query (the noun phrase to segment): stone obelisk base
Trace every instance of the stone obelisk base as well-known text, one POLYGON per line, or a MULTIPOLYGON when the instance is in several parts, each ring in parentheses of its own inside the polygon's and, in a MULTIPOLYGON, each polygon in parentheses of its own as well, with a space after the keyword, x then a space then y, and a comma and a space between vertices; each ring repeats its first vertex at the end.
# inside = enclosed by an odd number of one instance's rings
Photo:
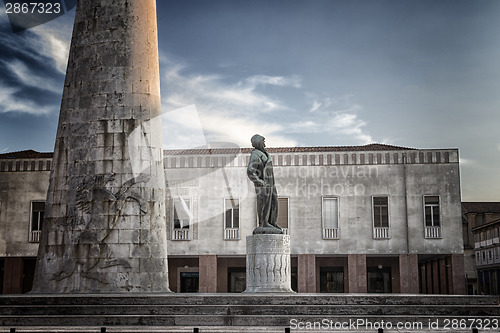
POLYGON ((290 238, 288 235, 276 234, 256 234, 246 238, 247 249, 246 264, 246 292, 252 292, 256 293, 263 292, 267 293, 284 292, 293 292, 291 288, 291 273, 290 250, 290 238))

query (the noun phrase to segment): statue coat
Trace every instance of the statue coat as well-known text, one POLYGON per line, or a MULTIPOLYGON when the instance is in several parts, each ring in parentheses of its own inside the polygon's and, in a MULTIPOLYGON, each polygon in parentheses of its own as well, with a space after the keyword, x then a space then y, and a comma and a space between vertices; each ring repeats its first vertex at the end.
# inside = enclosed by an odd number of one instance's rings
POLYGON ((247 169, 248 178, 254 183, 257 197, 257 213, 260 227, 266 227, 268 224, 276 226, 278 211, 278 197, 276 189, 273 171, 272 158, 266 151, 262 151, 258 149, 254 149, 251 154, 249 163, 247 169))

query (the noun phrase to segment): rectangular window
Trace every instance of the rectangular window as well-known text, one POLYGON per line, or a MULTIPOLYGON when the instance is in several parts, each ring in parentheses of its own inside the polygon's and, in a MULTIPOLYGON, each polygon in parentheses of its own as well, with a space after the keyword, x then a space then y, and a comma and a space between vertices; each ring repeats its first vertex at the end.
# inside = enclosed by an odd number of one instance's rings
POLYGON ((338 206, 338 198, 334 197, 322 197, 322 219, 323 239, 339 239, 338 227, 339 229, 338 222, 338 217, 339 213, 338 206))
POLYGON ((40 234, 42 229, 42 225, 44 217, 45 202, 31 202, 31 216, 30 231, 29 242, 39 242, 40 234))
POLYGON ((388 203, 388 197, 373 197, 373 215, 374 227, 379 227, 388 228, 389 226, 388 203))
POLYGON ((440 210, 439 197, 437 196, 426 196, 424 197, 425 207, 425 222, 427 227, 439 227, 440 225, 440 210))
POLYGON ((239 199, 225 199, 224 230, 224 240, 240 240, 239 217, 239 199))
POLYGON ((283 229, 285 234, 288 234, 288 230, 289 226, 288 224, 289 220, 289 216, 288 212, 289 208, 288 202, 288 198, 278 198, 278 213, 277 222, 278 226, 282 228, 283 229))
POLYGON ((385 239, 390 238, 389 219, 388 201, 388 197, 384 196, 372 197, 373 226, 373 235, 374 239, 385 239))
POLYGON ((180 198, 174 202, 174 229, 178 229, 189 228, 190 222, 190 216, 192 215, 190 209, 190 201, 187 199, 180 198))
POLYGON ((190 240, 189 230, 191 222, 192 215, 191 210, 191 205, 190 200, 179 197, 180 198, 174 201, 173 232, 172 240, 190 240))
POLYGON ((425 238, 441 238, 441 229, 440 206, 440 201, 439 196, 424 196, 424 206, 425 238))
POLYGON ((481 265, 481 255, 480 251, 476 251, 475 254, 476 261, 476 265, 479 265, 477 266, 481 265))

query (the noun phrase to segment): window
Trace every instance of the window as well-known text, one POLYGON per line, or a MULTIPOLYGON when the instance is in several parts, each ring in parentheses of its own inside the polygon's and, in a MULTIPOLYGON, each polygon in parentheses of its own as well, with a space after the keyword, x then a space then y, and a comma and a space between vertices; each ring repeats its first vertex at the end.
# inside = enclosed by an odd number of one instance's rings
POLYGON ((374 227, 385 227, 385 228, 389 227, 388 208, 388 197, 373 197, 373 215, 374 227))
POLYGON ((425 238, 441 238, 441 232, 440 209, 440 205, 439 196, 424 196, 424 208, 425 230, 425 238))
POLYGON ((42 226, 44 215, 45 202, 32 202, 31 213, 32 211, 31 218, 30 231, 29 242, 39 242, 42 226))
POLYGON ((439 227, 440 225, 440 216, 439 197, 437 196, 426 196, 424 197, 425 205, 425 222, 427 227, 439 227))
POLYGON ((373 224, 374 230, 373 235, 375 239, 379 239, 390 238, 389 231, 389 225, 388 202, 388 197, 384 196, 385 197, 372 197, 373 224))
POLYGON ((339 239, 338 226, 338 213, 339 215, 338 206, 338 198, 334 197, 322 197, 322 221, 323 235, 323 239, 339 239))
POLYGON ((240 240, 239 217, 239 199, 225 199, 224 230, 224 240, 240 240))
POLYGON ((191 217, 192 217, 190 201, 179 196, 179 199, 174 201, 174 215, 173 220, 174 226, 172 240, 189 240, 190 238, 189 232, 191 217))
POLYGON ((288 228, 289 228, 288 224, 289 220, 288 221, 289 217, 288 210, 289 212, 288 198, 278 198, 278 213, 277 222, 278 226, 282 228, 284 232, 284 234, 288 234, 288 228))

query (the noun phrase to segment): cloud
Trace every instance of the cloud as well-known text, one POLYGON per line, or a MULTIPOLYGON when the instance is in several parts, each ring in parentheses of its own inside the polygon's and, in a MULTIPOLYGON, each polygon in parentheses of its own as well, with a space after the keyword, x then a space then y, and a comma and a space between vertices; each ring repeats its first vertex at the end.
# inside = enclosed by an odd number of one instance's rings
POLYGON ((59 82, 53 82, 52 78, 48 77, 43 77, 39 75, 34 72, 24 63, 16 59, 8 61, 2 61, 8 70, 15 75, 15 76, 22 84, 44 90, 47 90, 56 93, 60 93, 62 89, 62 84, 59 82))
POLYGON ((38 37, 38 44, 40 47, 40 54, 47 58, 52 59, 54 67, 62 74, 65 74, 66 70, 69 53, 71 36, 71 28, 66 26, 62 26, 62 24, 55 24, 55 27, 43 25, 31 29, 38 37), (59 29, 56 27, 61 26, 59 29))
POLYGON ((337 114, 328 122, 331 126, 339 130, 343 134, 352 136, 362 143, 372 143, 373 141, 372 137, 368 134, 364 133, 362 128, 366 126, 366 122, 358 118, 357 114, 347 113, 343 113, 337 114))
POLYGON ((292 133, 298 133, 302 134, 313 133, 327 133, 331 135, 336 135, 341 134, 349 137, 357 141, 361 144, 373 143, 373 139, 365 130, 367 122, 359 118, 358 114, 364 108, 353 101, 354 96, 348 94, 343 96, 319 98, 315 93, 309 93, 305 95, 313 101, 308 113, 305 113, 301 120, 288 125, 287 130, 292 133))
POLYGON ((49 105, 43 106, 39 105, 34 101, 16 97, 15 95, 18 91, 18 89, 4 86, 0 83, 0 113, 13 112, 20 112, 32 114, 36 115, 40 115, 47 114, 54 111, 54 106, 49 105))
MULTIPOLYGON (((249 141, 252 135, 259 133, 266 137, 269 144, 273 146, 294 146, 298 143, 282 134, 284 127, 266 117, 265 122, 263 115, 290 110, 281 100, 257 91, 257 86, 275 86, 287 88, 295 88, 299 83, 299 78, 293 76, 287 77, 281 76, 277 77, 262 75, 251 76, 235 82, 228 82, 228 78, 219 75, 205 74, 188 74, 187 67, 161 56, 160 60, 163 68, 162 79, 163 94, 162 105, 165 121, 178 125, 169 132, 200 133, 194 127, 201 126, 207 142, 228 142, 246 147, 250 145, 249 141), (192 116, 193 109, 185 108, 191 105, 195 106, 197 117, 192 116), (184 107, 184 114, 177 112, 184 107)), ((180 148, 190 143, 189 135, 172 136, 167 133, 163 133, 171 138, 167 146, 173 149, 177 144, 180 148)))
POLYGON ((173 63, 164 57, 159 58, 167 66, 162 77, 165 81, 163 85, 168 87, 164 95, 165 106, 169 109, 183 107, 190 104, 196 104, 199 109, 206 109, 204 106, 211 108, 211 112, 215 112, 214 106, 218 112, 239 113, 250 110, 252 113, 269 112, 289 109, 281 101, 277 99, 256 91, 257 86, 266 85, 271 85, 283 87, 296 87, 298 83, 298 78, 294 77, 274 77, 262 75, 254 76, 235 83, 225 83, 225 77, 220 75, 206 74, 185 74, 188 70, 186 67, 178 63, 173 63))
POLYGON ((323 104, 319 102, 315 100, 314 100, 313 104, 310 109, 309 111, 312 112, 314 112, 319 109, 322 105, 323 104))
POLYGON ((466 158, 459 156, 459 164, 462 166, 472 166, 477 164, 478 163, 474 160, 466 158))
POLYGON ((71 15, 64 15, 63 17, 20 33, 13 33, 6 29, 2 29, 0 33, 0 43, 2 50, 0 57, 0 70, 3 74, 0 80, 0 113, 17 112, 38 115, 46 114, 57 111, 63 87, 64 75, 66 68, 70 44, 72 19, 71 15))
POLYGON ((249 83, 253 88, 259 85, 273 85, 278 86, 287 87, 301 88, 301 80, 299 76, 294 75, 289 77, 278 76, 256 75, 246 79, 245 82, 249 83))

